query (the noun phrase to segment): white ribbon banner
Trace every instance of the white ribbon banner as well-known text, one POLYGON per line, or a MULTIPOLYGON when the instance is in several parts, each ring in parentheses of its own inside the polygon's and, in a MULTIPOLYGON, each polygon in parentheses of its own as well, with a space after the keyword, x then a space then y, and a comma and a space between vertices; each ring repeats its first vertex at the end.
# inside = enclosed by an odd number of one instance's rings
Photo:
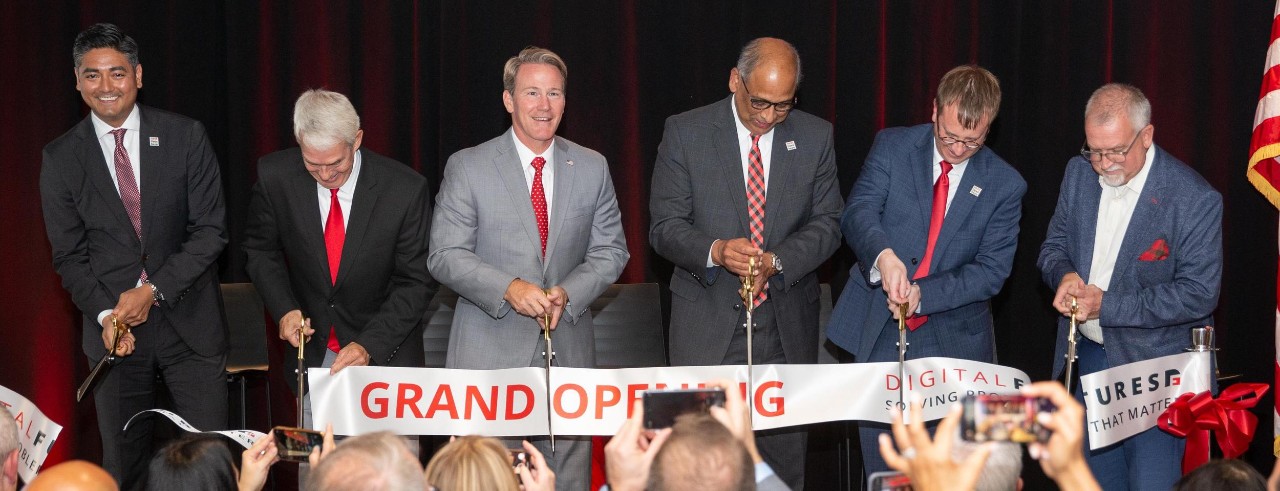
POLYGON ((1176 398, 1184 393, 1197 393, 1210 390, 1210 352, 1189 352, 1131 363, 1080 377, 1081 386, 1086 404, 1086 423, 1091 450, 1111 445, 1155 426, 1159 417, 1176 398))
MULTIPOLYGON (((673 367, 614 369, 553 368, 551 374, 551 406, 547 404, 543 367, 477 370, 377 367, 348 367, 332 377, 327 369, 309 369, 310 395, 316 428, 332 423, 336 434, 350 435, 383 430, 405 435, 447 435, 478 434, 499 436, 547 434, 547 410, 552 411, 552 426, 557 435, 613 435, 626 419, 634 401, 641 399, 644 390, 695 387, 715 379, 737 380, 745 390, 746 365, 727 366, 673 367)), ((898 404, 900 382, 897 362, 877 363, 804 365, 757 365, 754 370, 754 385, 749 395, 754 401, 754 428, 765 429, 840 420, 890 421, 890 409, 898 404)), ((1009 367, 942 357, 907 361, 905 401, 915 394, 921 396, 925 420, 939 419, 966 394, 1015 392, 1029 380, 1025 373, 1009 367)))
POLYGON ((48 418, 31 401, 7 388, 0 386, 0 405, 4 406, 13 416, 18 430, 18 438, 20 445, 18 471, 24 482, 31 482, 44 462, 63 427, 48 418))
POLYGON ((258 439, 262 438, 265 434, 257 431, 244 429, 240 430, 206 431, 202 431, 196 428, 180 416, 170 411, 162 409, 149 409, 138 412, 129 419, 124 426, 122 430, 126 431, 136 418, 149 412, 153 412, 161 415, 167 418, 180 428, 188 432, 196 433, 217 434, 227 437, 231 439, 246 449, 250 448, 258 439))

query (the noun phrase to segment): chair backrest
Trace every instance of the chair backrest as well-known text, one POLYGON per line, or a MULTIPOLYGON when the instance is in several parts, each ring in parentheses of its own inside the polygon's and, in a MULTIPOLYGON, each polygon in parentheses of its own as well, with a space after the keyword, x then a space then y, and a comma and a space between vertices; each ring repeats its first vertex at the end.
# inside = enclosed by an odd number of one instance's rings
POLYGON ((252 283, 229 283, 221 285, 224 312, 230 336, 230 343, 226 364, 228 372, 234 372, 242 369, 263 367, 269 364, 267 347, 265 310, 263 302, 252 283))
MULTIPOLYGON (((637 284, 614 284, 591 304, 595 336, 597 367, 604 368, 666 366, 665 340, 663 335, 658 285, 654 283, 637 284)), ((451 326, 458 297, 456 293, 442 285, 431 301, 423 319, 423 334, 425 363, 426 367, 444 367, 451 326)))

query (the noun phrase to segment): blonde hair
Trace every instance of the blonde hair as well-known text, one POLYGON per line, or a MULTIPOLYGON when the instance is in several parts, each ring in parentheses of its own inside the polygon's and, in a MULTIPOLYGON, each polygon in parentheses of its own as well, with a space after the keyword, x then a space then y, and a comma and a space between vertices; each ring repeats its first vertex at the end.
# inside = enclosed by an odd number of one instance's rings
POLYGON ((442 491, 519 491, 519 485, 515 477, 510 455, 505 447, 497 439, 473 435, 461 437, 446 445, 434 455, 424 471, 428 485, 442 491))
POLYGON ((550 50, 533 46, 528 46, 517 55, 512 57, 505 63, 503 73, 503 86, 505 91, 514 94, 516 76, 520 67, 525 64, 545 64, 554 67, 562 77, 562 89, 567 87, 567 67, 561 57, 550 50))

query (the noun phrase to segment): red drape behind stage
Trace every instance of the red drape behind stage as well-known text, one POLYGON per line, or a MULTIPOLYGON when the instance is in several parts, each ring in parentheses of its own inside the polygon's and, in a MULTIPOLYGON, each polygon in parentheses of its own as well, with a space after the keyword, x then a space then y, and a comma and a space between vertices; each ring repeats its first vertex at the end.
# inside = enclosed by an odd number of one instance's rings
MULTIPOLYGON (((289 122, 294 98, 305 88, 324 87, 349 94, 363 118, 367 147, 406 162, 438 185, 446 157, 503 132, 510 123, 500 103, 500 70, 506 58, 528 44, 550 47, 566 58, 570 71, 567 109, 560 133, 609 157, 632 256, 621 282, 666 281, 672 266, 651 252, 647 242, 648 179, 665 117, 725 98, 729 71, 743 42, 765 34, 788 39, 798 47, 805 63, 800 108, 835 122, 841 190, 850 188, 878 128, 927 121, 935 80, 953 65, 974 62, 990 68, 1003 81, 1004 105, 987 143, 1022 172, 1029 185, 1014 273, 996 302, 999 359, 1038 378, 1048 377, 1054 318, 1033 263, 1055 203, 1062 168, 1083 142, 1082 111, 1089 92, 1108 80, 1135 83, 1153 100, 1156 142, 1200 171, 1225 197, 1226 269, 1218 318, 1223 372, 1242 372, 1248 381, 1271 381, 1275 214, 1243 178, 1251 124, 1273 6, 1269 2, 1115 1, 1008 2, 975 0, 943 2, 594 1, 476 2, 446 0, 429 2, 108 2, 96 1, 6 2, 0 6, 0 35, 9 57, 0 84, 8 108, 1 119, 0 255, 4 260, 0 281, 6 348, 0 358, 0 384, 26 395, 66 428, 50 460, 95 455, 98 443, 91 406, 74 404, 72 393, 88 369, 79 347, 78 318, 52 269, 38 201, 37 183, 41 147, 83 118, 86 109, 73 89, 70 50, 74 34, 95 21, 115 22, 139 41, 145 73, 140 101, 204 121, 222 163, 231 243, 221 262, 223 281, 246 281, 239 247, 258 156, 293 144, 289 122)), ((854 259, 844 247, 821 273, 838 292, 854 259)), ((277 387, 276 421, 291 420, 287 390, 277 387)), ((1250 455, 1259 466, 1269 465, 1266 441, 1261 437, 1250 455)))

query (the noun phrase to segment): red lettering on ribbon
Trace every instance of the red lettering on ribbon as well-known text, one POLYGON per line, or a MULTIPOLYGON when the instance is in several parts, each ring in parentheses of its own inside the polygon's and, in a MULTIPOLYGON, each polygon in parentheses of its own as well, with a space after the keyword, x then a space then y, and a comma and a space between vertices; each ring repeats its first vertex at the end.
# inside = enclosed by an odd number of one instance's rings
POLYGON ((534 396, 533 391, 527 385, 519 384, 507 385, 506 396, 505 419, 511 421, 525 418, 532 412, 534 396), (521 410, 515 411, 515 393, 520 392, 524 395, 525 405, 521 410))
POLYGON ((554 393, 553 397, 554 401, 554 410, 560 417, 568 419, 574 419, 578 418, 584 414, 588 405, 588 401, 587 394, 584 388, 576 384, 565 384, 558 387, 554 393), (578 394, 580 399, 580 406, 574 411, 570 412, 566 412, 563 407, 563 395, 566 390, 571 390, 578 394))
POLYGON ((495 420, 499 390, 498 386, 492 386, 488 405, 485 401, 477 386, 467 385, 464 403, 465 407, 464 414, 464 418, 468 420, 472 419, 472 411, 473 407, 477 407, 485 420, 495 420))
POLYGON ((756 409, 762 416, 771 417, 782 416, 785 412, 785 405, 783 397, 772 397, 768 398, 768 402, 773 409, 766 409, 764 397, 765 392, 770 389, 782 389, 783 383, 779 381, 770 381, 761 384, 755 393, 754 400, 756 409))
POLYGON ((368 384, 362 391, 360 399, 361 405, 361 409, 365 416, 372 419, 379 419, 387 417, 387 398, 383 397, 373 398, 372 402, 377 406, 377 410, 371 410, 370 403, 370 393, 374 390, 385 390, 389 388, 388 383, 378 382, 368 384))
POLYGON ((432 418, 436 411, 446 411, 451 419, 458 419, 458 415, 450 386, 447 384, 440 384, 426 413, 426 418, 432 418))
POLYGON ((597 385, 595 393, 596 402, 595 415, 595 420, 600 420, 604 417, 603 413, 605 408, 615 406, 621 401, 621 392, 616 386, 608 385, 597 385))
POLYGON ((423 394, 421 387, 415 384, 410 384, 402 383, 398 385, 398 391, 395 418, 403 418, 406 407, 410 409, 415 418, 422 418, 423 416, 417 405, 423 394))

